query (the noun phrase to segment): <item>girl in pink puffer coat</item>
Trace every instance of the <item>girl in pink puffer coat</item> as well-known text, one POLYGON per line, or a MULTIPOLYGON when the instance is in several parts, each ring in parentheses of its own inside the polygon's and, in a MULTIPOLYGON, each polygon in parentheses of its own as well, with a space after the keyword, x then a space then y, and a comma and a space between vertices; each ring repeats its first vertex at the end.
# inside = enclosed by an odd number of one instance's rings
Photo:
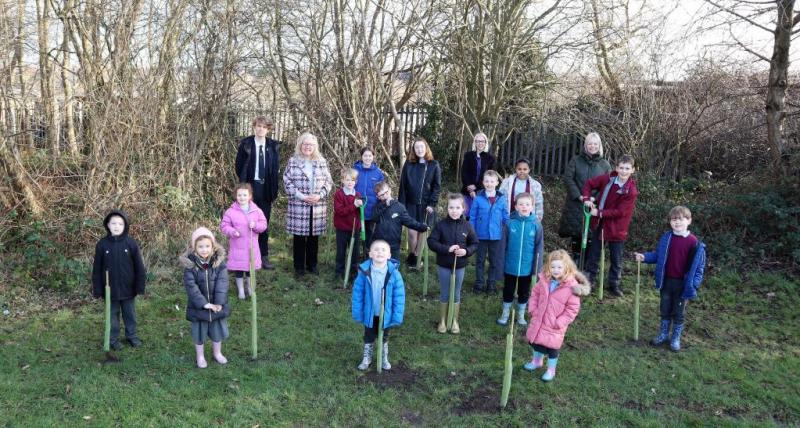
POLYGON ((546 382, 551 381, 555 376, 559 353, 568 327, 578 315, 580 308, 580 296, 589 294, 590 286, 584 275, 579 272, 574 262, 565 250, 557 250, 550 253, 537 282, 532 291, 528 304, 528 310, 530 314, 530 321, 526 336, 533 349, 533 359, 524 365, 525 370, 532 371, 543 366, 544 354, 548 355, 547 369, 541 379, 546 382))
POLYGON ((250 263, 250 247, 253 251, 254 269, 261 269, 261 256, 258 241, 258 235, 267 229, 267 221, 263 212, 252 200, 252 186, 248 183, 241 183, 236 186, 236 201, 232 203, 231 207, 225 211, 219 228, 229 239, 229 253, 227 263, 228 270, 234 272, 235 276, 239 299, 245 299, 245 287, 248 295, 252 294, 249 277, 250 263))

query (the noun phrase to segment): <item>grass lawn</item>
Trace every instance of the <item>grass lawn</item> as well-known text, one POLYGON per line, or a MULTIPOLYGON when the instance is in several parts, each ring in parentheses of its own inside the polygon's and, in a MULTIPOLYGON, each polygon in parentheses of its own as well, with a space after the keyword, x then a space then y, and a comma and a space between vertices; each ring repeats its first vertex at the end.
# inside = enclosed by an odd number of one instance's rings
MULTIPOLYGON (((330 236, 320 242, 322 276, 293 279, 286 234, 273 233, 275 272, 259 271, 259 359, 250 361, 250 302, 239 302, 232 291, 231 337, 222 347, 230 362, 226 367, 213 363, 207 346, 208 370, 196 370, 188 323, 184 318, 186 298, 177 268, 157 271, 145 297, 136 299, 143 348, 118 351, 120 362, 106 363, 102 350, 102 306, 99 302, 2 321, 0 332, 0 426, 206 426, 407 426, 687 426, 800 425, 800 350, 797 281, 769 275, 748 278, 717 272, 704 283, 698 301, 688 304, 684 350, 677 354, 647 345, 657 327, 658 294, 643 271, 640 340, 632 342, 633 275, 624 278, 625 298, 598 301, 595 295, 584 299, 580 315, 568 332, 555 381, 546 384, 520 367, 531 355, 522 330, 516 336, 513 383, 508 409, 499 411, 505 329, 495 325, 501 298, 471 295, 472 267, 466 276, 460 335, 436 334, 438 285, 432 268, 429 299, 422 299, 422 273, 406 273, 407 301, 404 326, 392 333, 390 360, 395 368, 381 375, 355 370, 360 358, 363 328, 350 319, 350 293, 332 280, 333 247, 330 236)), ((626 274, 635 273, 635 265, 629 265, 626 274)))

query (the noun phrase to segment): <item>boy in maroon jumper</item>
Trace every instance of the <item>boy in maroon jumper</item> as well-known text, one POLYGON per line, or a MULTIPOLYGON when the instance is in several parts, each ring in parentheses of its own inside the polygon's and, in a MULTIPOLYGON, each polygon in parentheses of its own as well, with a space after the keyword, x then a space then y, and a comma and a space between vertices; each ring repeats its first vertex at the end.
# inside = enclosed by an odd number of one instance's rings
POLYGON ((634 159, 629 155, 623 155, 618 162, 615 171, 589 179, 583 187, 582 196, 585 205, 590 208, 592 217, 590 224, 592 239, 588 252, 587 269, 592 284, 594 284, 599 270, 599 260, 602 240, 609 244, 611 262, 608 283, 609 287, 614 295, 619 297, 623 295, 620 284, 624 246, 638 193, 635 182, 631 177, 634 172, 634 159), (599 200, 590 197, 593 190, 597 192, 599 200))
POLYGON ((677 206, 670 209, 669 216, 671 230, 662 236, 655 251, 644 253, 634 253, 637 261, 656 264, 655 285, 660 291, 660 311, 661 321, 659 334, 650 343, 655 346, 660 346, 669 340, 671 350, 676 352, 681 349, 680 340, 684 325, 684 313, 687 300, 696 298, 698 289, 703 279, 705 263, 705 246, 687 229, 691 223, 691 211, 683 206, 677 206), (671 338, 669 332, 671 322, 673 329, 671 338))
MULTIPOLYGON (((344 277, 347 250, 352 234, 360 229, 359 207, 364 204, 361 195, 354 189, 358 173, 355 169, 347 168, 342 173, 342 187, 334 193, 334 215, 333 220, 336 233, 336 253, 335 276, 338 280, 344 277)), ((356 274, 359 257, 358 245, 353 245, 350 274, 356 274)))

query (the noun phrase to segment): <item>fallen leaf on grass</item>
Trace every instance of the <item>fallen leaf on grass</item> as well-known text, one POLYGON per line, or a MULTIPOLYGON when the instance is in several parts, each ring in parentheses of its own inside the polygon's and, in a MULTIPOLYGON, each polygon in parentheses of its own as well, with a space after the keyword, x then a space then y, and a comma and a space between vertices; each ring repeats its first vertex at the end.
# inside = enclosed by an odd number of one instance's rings
POLYGON ((69 384, 67 384, 65 390, 65 394, 68 395, 71 393, 71 385, 69 384))
POLYGON ((27 364, 21 367, 22 372, 23 371, 28 370, 30 367, 31 366, 27 364))
POLYGON ((321 299, 317 298, 315 298, 314 303, 316 306, 320 306, 324 303, 321 299))
POLYGON ((88 421, 89 420, 93 419, 92 418, 92 416, 88 415, 84 416, 83 415, 83 419, 88 421))

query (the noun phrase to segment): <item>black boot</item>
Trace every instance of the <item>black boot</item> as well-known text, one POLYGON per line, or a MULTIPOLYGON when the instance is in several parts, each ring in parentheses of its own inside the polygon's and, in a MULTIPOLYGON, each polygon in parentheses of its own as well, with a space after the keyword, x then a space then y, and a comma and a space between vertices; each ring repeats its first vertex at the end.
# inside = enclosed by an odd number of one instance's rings
POLYGON ((417 267, 417 257, 414 253, 409 253, 407 258, 407 262, 409 269, 416 269, 417 267))

